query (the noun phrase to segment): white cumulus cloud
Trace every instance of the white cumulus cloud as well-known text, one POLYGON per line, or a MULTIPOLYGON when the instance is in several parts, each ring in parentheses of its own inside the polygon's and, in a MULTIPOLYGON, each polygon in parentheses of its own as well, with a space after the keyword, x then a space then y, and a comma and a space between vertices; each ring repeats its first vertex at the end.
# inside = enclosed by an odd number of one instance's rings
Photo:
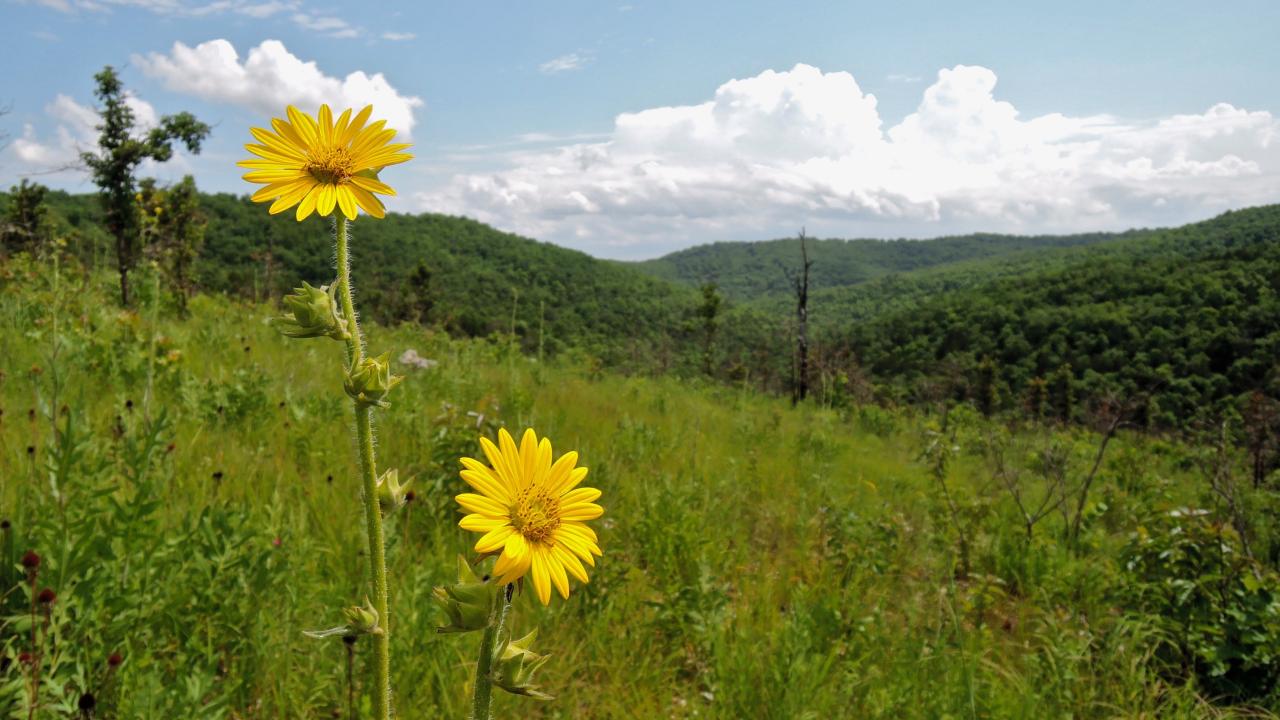
POLYGON ((281 116, 286 105, 292 104, 312 113, 323 103, 340 108, 374 105, 376 117, 387 119, 388 126, 409 136, 415 123, 414 111, 424 105, 420 98, 402 93, 391 85, 382 73, 352 72, 340 79, 326 74, 314 63, 295 56, 279 40, 267 40, 250 50, 243 61, 229 40, 215 39, 191 47, 177 41, 170 52, 132 56, 132 62, 146 74, 161 81, 168 89, 218 103, 228 103, 244 107, 266 116, 281 116))
POLYGON ((503 227, 612 256, 647 255, 709 240, 763 238, 793 232, 802 225, 827 235, 931 235, 965 231, 1059 232, 1185 222, 1232 207, 1280 201, 1280 121, 1270 114, 1218 103, 1204 112, 1143 120, 1058 114, 1024 117, 1011 102, 996 97, 997 74, 984 67, 962 66, 940 70, 913 113, 887 128, 875 101, 848 72, 826 72, 804 64, 724 83, 701 104, 655 108, 619 115, 607 140, 509 152, 494 172, 467 172, 415 198, 419 208, 470 215, 503 227))

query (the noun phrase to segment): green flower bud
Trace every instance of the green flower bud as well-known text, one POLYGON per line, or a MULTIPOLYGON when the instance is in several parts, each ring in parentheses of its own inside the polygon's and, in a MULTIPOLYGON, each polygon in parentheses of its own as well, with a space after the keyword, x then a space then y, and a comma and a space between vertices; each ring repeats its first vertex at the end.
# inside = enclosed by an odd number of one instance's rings
POLYGON ((474 573, 464 557, 460 555, 457 560, 458 564, 458 581, 455 585, 438 586, 433 589, 433 598, 447 616, 450 624, 436 628, 439 633, 458 633, 484 629, 487 625, 494 597, 494 588, 492 584, 482 582, 474 573))
POLYGON ((347 620, 349 628, 352 634, 362 634, 381 635, 383 631, 380 626, 378 613, 367 598, 364 606, 354 606, 344 609, 344 614, 347 620))
POLYGON ((304 635, 317 639, 336 637, 353 638, 363 634, 382 635, 383 631, 379 624, 379 615, 366 596, 365 605, 348 607, 343 609, 343 613, 348 624, 322 630, 303 631, 304 635))
POLYGON ((361 404, 387 408, 388 404, 384 399, 391 389, 401 382, 403 377, 390 374, 389 352, 375 358, 366 357, 351 370, 344 381, 344 387, 348 395, 361 404))
POLYGON ((284 302, 289 311, 283 316, 274 319, 273 323, 279 331, 288 336, 297 338, 328 337, 344 341, 350 337, 345 319, 341 316, 336 299, 336 284, 315 288, 304 281, 301 288, 296 288, 293 294, 284 297, 284 302))
POLYGON ((401 485, 398 481, 398 471, 394 469, 388 469, 377 482, 377 495, 380 506, 384 513, 388 513, 404 505, 406 501, 406 495, 408 488, 412 483, 412 478, 401 485))
POLYGON ((507 640, 496 651, 493 660, 491 679, 494 684, 514 694, 522 695, 541 700, 550 700, 554 698, 543 692, 533 684, 533 676, 540 667, 547 662, 549 656, 537 654, 528 649, 536 639, 537 629, 516 641, 507 640))

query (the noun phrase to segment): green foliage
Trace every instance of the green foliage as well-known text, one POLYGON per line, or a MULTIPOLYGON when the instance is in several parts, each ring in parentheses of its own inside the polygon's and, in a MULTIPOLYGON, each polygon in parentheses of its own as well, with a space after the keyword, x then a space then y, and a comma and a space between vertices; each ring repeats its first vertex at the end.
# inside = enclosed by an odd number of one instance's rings
MULTIPOLYGON (((1278 396, 1276 358, 1280 356, 1280 211, 1278 205, 1225 214, 1211 221, 1039 260, 1040 268, 927 297, 899 296, 903 303, 845 328, 830 330, 825 343, 854 347, 863 365, 895 398, 920 399, 920 387, 945 375, 947 366, 973 369, 985 356, 997 363, 999 379, 1014 395, 1038 394, 1034 378, 1048 379, 1046 413, 1063 420, 1077 417, 1080 409, 1112 397, 1149 399, 1137 419, 1155 427, 1183 427, 1199 414, 1220 412, 1254 389, 1278 396)), ((815 301, 814 317, 823 317, 821 306, 815 301)))
POLYGON ((200 207, 200 198, 193 177, 189 175, 169 188, 157 188, 153 180, 145 179, 140 183, 138 197, 143 246, 150 257, 158 263, 173 294, 177 300, 180 313, 185 314, 188 301, 195 290, 195 264, 202 248, 208 223, 200 207))
MULTIPOLYGON (((604 552, 588 583, 548 608, 521 594, 512 609, 519 627, 539 627, 538 652, 554 656, 537 677, 556 702, 517 707, 527 717, 1175 717, 1246 715, 1199 680, 1185 682, 1153 648, 1166 637, 1162 616, 1124 599, 1126 543, 1152 509, 1196 503, 1204 485, 1192 448, 1128 433, 1116 438, 1091 492, 1080 544, 1066 542, 1067 521, 1053 511, 1028 539, 982 445, 996 427, 1018 440, 1006 459, 1033 502, 1055 468, 1066 468, 1069 489, 1095 456, 1098 436, 1077 428, 1007 428, 962 407, 948 415, 945 480, 969 547, 970 573, 956 576, 956 526, 920 453, 922 429, 940 419, 876 405, 798 406, 750 390, 670 377, 625 376, 602 369, 588 354, 567 352, 544 363, 525 362, 504 339, 461 339, 417 326, 371 326, 375 347, 414 351, 436 363, 396 365, 405 380, 379 423, 380 452, 417 495, 387 521, 397 702, 402 717, 462 717, 474 639, 440 635, 432 589, 456 577, 456 560, 476 539, 457 528, 458 456, 477 454, 477 435, 533 424, 561 450, 578 450, 607 511, 596 526, 604 552)), ((0 270, 0 515, 11 522, 0 548, 0 717, 26 718, 32 670, 17 657, 38 650, 40 715, 75 717, 82 693, 93 691, 101 718, 329 717, 368 701, 371 676, 360 661, 348 669, 344 643, 309 639, 302 632, 343 624, 342 608, 360 604, 366 573, 362 521, 350 512, 359 488, 349 447, 332 436, 349 409, 333 375, 334 344, 290 343, 264 322, 276 309, 219 296, 195 295, 188 320, 148 301, 141 313, 113 308, 110 279, 62 255, 57 270, 19 254, 0 270), (29 548, 47 558, 38 581, 58 594, 32 643, 28 584, 18 559, 29 548)), ((1266 527, 1271 493, 1265 485, 1241 503, 1254 528, 1266 527)), ((1194 568, 1174 564, 1161 577, 1195 582, 1194 568)), ((496 697, 497 715, 512 716, 520 698, 496 697)), ((1255 606, 1232 627, 1266 619, 1255 606)), ((1253 544, 1265 559, 1274 540, 1259 535, 1253 544)), ((1254 694, 1252 703, 1274 712, 1275 699, 1254 694)), ((1239 646, 1261 659, 1247 634, 1239 646)))
MULTIPOLYGON (((835 272, 853 261, 830 248, 874 242, 815 241, 812 294, 809 302, 811 379, 818 404, 920 404, 961 399, 1000 412, 1029 410, 1036 417, 1089 423, 1097 407, 1114 399, 1140 400, 1131 421, 1156 429, 1185 429, 1204 415, 1243 405, 1254 390, 1271 400, 1280 399, 1280 243, 1280 205, 1244 210, 1178 229, 1064 238, 945 239, 886 243, 894 270, 852 285, 823 286, 822 268, 835 272)), ((391 214, 385 221, 355 223, 353 245, 366 314, 387 325, 408 321, 444 329, 456 337, 515 336, 513 346, 549 358, 569 351, 593 357, 603 367, 645 373, 707 374, 706 299, 697 287, 649 278, 634 264, 609 262, 495 230, 472 220, 444 216, 391 214)), ((316 286, 333 281, 323 221, 267 216, 245 198, 200 194, 201 210, 209 221, 204 248, 195 265, 195 282, 208 290, 257 301, 274 299, 305 280, 316 286)), ((717 377, 772 392, 787 392, 792 370, 795 301, 788 288, 737 301, 726 285, 732 262, 715 282, 724 301, 716 307, 713 357, 717 377)), ((58 233, 75 237, 68 250, 91 266, 102 245, 101 214, 82 198, 51 191, 46 198, 58 233)), ((752 260, 754 271, 785 282, 780 267, 764 259, 752 260)), ((793 244, 766 244, 792 260, 793 244)))
POLYGON ((11 188, 9 206, 5 214, 4 223, 0 228, 0 248, 6 254, 25 251, 39 253, 46 251, 52 239, 52 225, 48 206, 45 201, 49 189, 38 183, 30 183, 24 178, 20 184, 11 188))
POLYGON ((95 95, 102 105, 98 110, 101 120, 97 152, 81 152, 81 160, 89 169, 99 192, 105 228, 115 239, 122 304, 127 306, 131 300, 127 274, 137 265, 141 240, 137 205, 135 201, 135 169, 145 160, 164 162, 172 157, 174 142, 181 142, 191 153, 199 153, 202 142, 212 129, 186 112, 160 118, 158 126, 139 137, 135 133, 135 116, 127 101, 128 97, 118 76, 110 65, 95 75, 96 86, 95 95))
POLYGON ((1125 552, 1127 569, 1133 580, 1124 593, 1130 607, 1152 621, 1162 632, 1157 656, 1165 673, 1176 678, 1194 677, 1209 696, 1237 701, 1274 701, 1280 673, 1280 575, 1248 559, 1232 526, 1213 519, 1210 511, 1182 508, 1154 518, 1151 527, 1139 527, 1125 552))

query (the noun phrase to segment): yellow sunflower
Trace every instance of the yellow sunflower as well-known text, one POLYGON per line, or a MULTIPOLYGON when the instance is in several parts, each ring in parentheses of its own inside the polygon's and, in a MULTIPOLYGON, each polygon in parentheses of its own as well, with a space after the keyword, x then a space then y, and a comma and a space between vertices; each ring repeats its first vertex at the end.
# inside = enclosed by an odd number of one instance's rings
POLYGON ((564 599, 569 595, 568 574, 585 584, 589 581, 583 562, 595 566, 594 556, 601 555, 597 535, 584 522, 602 516, 603 508, 593 502, 602 495, 598 489, 578 486, 587 475, 586 467, 576 467, 578 453, 570 451, 552 462, 552 445, 545 437, 539 441, 533 429, 526 429, 518 448, 506 429, 499 431, 499 445, 481 437, 481 445, 489 464, 470 458, 462 458, 461 478, 479 493, 461 493, 455 500, 469 513, 458 523, 463 529, 483 533, 474 550, 487 555, 499 554, 492 572, 501 586, 529 575, 540 602, 549 605, 552 585, 564 599))
POLYGON ((409 144, 389 144, 396 134, 395 129, 385 129, 385 119, 366 125, 373 108, 368 105, 352 117, 352 109, 344 110, 335 123, 329 106, 322 105, 316 119, 291 106, 287 108, 288 121, 273 117, 271 130, 252 128, 251 132, 260 144, 248 144, 244 147, 258 158, 238 162, 239 166, 252 170, 242 177, 249 182, 266 184, 251 197, 256 202, 272 202, 270 213, 275 214, 296 206, 296 219, 301 222, 313 212, 328 217, 337 207, 348 219, 355 220, 358 208, 377 218, 386 215, 382 202, 373 194, 396 195, 394 190, 376 177, 383 167, 408 161, 413 156, 402 152, 409 144))

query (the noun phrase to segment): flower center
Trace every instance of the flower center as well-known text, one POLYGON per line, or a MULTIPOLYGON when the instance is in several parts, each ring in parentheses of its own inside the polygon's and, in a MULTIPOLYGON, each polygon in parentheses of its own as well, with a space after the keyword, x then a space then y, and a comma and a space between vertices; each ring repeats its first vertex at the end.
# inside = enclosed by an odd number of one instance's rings
POLYGON ((308 161, 304 167, 305 171, 309 173, 318 181, 322 183, 339 183, 354 175, 355 161, 345 147, 339 147, 310 153, 308 161))
POLYGON ((511 509, 511 525, 528 540, 534 542, 546 542, 550 540, 554 531, 561 523, 559 515, 560 510, 558 501, 548 495, 543 488, 529 488, 522 493, 511 509))

